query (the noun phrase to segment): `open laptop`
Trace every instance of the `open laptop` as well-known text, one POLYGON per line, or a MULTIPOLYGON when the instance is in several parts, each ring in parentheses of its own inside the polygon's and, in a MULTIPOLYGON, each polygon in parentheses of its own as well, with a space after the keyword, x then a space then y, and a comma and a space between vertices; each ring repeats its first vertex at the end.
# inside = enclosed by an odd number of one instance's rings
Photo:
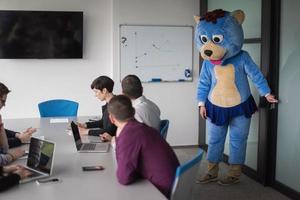
POLYGON ((24 183, 35 180, 43 178, 48 177, 52 174, 54 155, 55 147, 55 143, 41 139, 33 137, 32 137, 30 141, 30 143, 27 161, 25 168, 32 173, 32 175, 20 181, 20 183, 24 183))
POLYGON ((71 127, 75 142, 76 146, 78 152, 108 152, 110 144, 108 142, 106 143, 83 143, 81 139, 78 127, 74 121, 71 122, 71 127))
POLYGON ((101 140, 99 136, 93 136, 87 135, 85 136, 80 136, 82 141, 82 143, 102 143, 105 142, 101 140))

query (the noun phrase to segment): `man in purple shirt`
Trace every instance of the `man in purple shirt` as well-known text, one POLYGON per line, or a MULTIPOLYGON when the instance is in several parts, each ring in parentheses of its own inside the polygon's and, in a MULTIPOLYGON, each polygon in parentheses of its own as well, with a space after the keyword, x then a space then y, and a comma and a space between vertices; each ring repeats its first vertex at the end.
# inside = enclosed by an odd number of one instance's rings
POLYGON ((179 162, 174 152, 167 142, 162 138, 157 130, 135 120, 134 117, 135 111, 129 98, 123 95, 119 95, 112 98, 108 104, 108 110, 110 119, 117 127, 116 148, 117 170, 117 176, 119 183, 126 185, 131 183, 140 178, 146 178, 153 184, 168 198, 170 197, 171 190, 175 175, 176 169, 179 165, 179 162))

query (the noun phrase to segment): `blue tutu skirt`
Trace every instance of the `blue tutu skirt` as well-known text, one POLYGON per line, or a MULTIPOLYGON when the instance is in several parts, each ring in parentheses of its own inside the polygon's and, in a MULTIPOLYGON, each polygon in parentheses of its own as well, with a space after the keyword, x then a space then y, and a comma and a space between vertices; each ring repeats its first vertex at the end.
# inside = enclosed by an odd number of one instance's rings
POLYGON ((206 103, 205 104, 207 117, 209 117, 212 123, 213 123, 219 126, 228 125, 231 119, 236 117, 239 116, 243 115, 247 118, 251 118, 252 114, 254 114, 257 110, 257 106, 254 99, 252 95, 250 95, 248 99, 242 103, 236 106, 226 108, 217 106, 213 104, 207 99, 206 103))

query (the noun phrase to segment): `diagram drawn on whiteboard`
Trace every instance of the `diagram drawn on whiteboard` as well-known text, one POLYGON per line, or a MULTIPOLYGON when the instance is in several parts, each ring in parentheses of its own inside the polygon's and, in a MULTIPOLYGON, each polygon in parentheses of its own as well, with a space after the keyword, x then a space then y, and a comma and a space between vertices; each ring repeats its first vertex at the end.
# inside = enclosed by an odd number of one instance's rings
POLYGON ((193 27, 189 26, 141 26, 121 25, 120 32, 120 78, 122 78, 129 74, 135 74, 140 78, 142 82, 185 81, 192 81, 193 50, 193 27))

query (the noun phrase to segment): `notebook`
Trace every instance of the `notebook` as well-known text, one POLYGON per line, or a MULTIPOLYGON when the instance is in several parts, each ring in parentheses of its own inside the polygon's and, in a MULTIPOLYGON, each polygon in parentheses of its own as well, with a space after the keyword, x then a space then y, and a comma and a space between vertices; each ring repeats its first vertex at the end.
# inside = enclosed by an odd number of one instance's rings
POLYGON ((81 136, 82 143, 103 143, 103 142, 100 138, 99 136, 92 136, 89 135, 85 136, 81 136))
POLYGON ((81 153, 84 152, 104 152, 108 152, 110 144, 108 142, 104 143, 83 143, 81 139, 78 127, 74 121, 72 121, 71 124, 71 128, 73 135, 77 151, 81 153))
POLYGON ((20 181, 20 183, 26 183, 35 180, 43 178, 48 177, 52 174, 54 155, 55 147, 55 143, 38 138, 32 137, 30 141, 30 143, 27 161, 25 168, 32 173, 32 175, 20 181))

